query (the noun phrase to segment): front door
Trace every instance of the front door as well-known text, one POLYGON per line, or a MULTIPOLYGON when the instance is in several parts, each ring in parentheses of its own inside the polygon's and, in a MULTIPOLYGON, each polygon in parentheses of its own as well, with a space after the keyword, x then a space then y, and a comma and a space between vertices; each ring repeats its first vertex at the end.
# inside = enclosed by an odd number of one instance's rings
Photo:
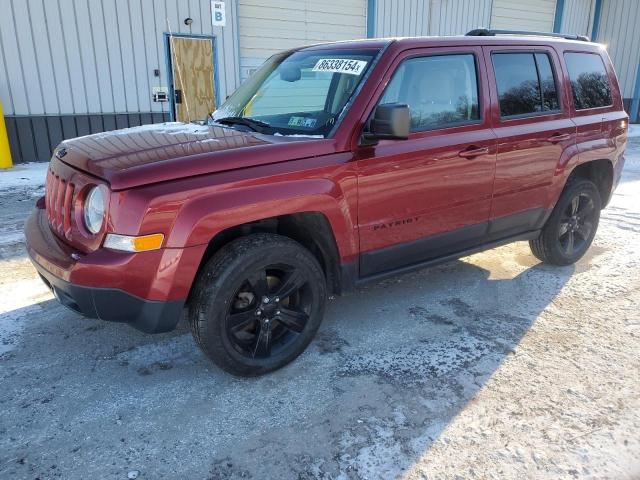
POLYGON ((488 227, 496 153, 496 140, 490 125, 488 89, 484 81, 484 65, 480 47, 414 50, 400 57, 380 84, 387 85, 377 104, 398 103, 410 105, 412 132, 407 140, 382 140, 374 147, 360 147, 358 151, 358 218, 360 237, 360 276, 366 276, 399 268, 463 250, 482 242, 488 227))
POLYGON ((207 115, 216 109, 215 95, 214 72, 213 39, 188 37, 170 36, 169 42, 171 57, 174 100, 173 100, 175 119, 180 122, 188 122, 206 119, 207 115))

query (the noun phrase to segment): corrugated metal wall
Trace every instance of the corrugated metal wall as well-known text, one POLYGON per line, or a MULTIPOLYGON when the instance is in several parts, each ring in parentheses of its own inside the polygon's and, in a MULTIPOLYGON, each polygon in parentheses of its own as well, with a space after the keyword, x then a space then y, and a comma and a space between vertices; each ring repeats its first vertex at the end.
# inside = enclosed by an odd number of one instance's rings
POLYGON ((374 37, 421 36, 429 34, 429 26, 430 10, 428 0, 377 0, 375 10, 376 17, 374 37))
POLYGON ((376 0, 375 37, 401 36, 448 35, 463 34, 472 29, 481 26, 489 26, 491 15, 491 6, 492 0, 376 0))
POLYGON ((271 0, 267 2, 260 0, 239 0, 240 58, 240 66, 241 78, 244 79, 269 56, 280 51, 307 44, 361 38, 366 38, 366 0, 271 0))
POLYGON ((487 0, 439 0, 431 2, 432 11, 430 21, 430 26, 429 35, 458 35, 463 34, 475 28, 482 27, 489 27, 491 18, 491 1, 487 0))
POLYGON ((593 23, 594 6, 595 0, 565 0, 560 32, 568 34, 584 35, 591 36, 591 27, 593 23))
POLYGON ((492 10, 491 27, 497 29, 525 30, 547 32, 552 32, 555 14, 556 0, 494 0, 492 10))
MULTIPOLYGON (((368 0, 271 0, 226 0, 227 27, 211 27, 211 0, 0 0, 0 97, 3 103, 14 161, 46 160, 50 155, 52 147, 65 138, 111 129, 166 120, 168 104, 152 102, 151 91, 154 86, 167 86, 166 56, 164 38, 167 17, 175 33, 217 35, 217 62, 220 98, 224 99, 253 68, 274 52, 307 43, 366 37, 368 0), (187 16, 194 20, 190 26, 183 24, 187 16), (153 75, 156 68, 161 76, 153 75)), ((370 18, 374 36, 448 35, 461 34, 478 26, 552 31, 557 0, 374 0, 375 17, 370 18)), ((640 2, 636 0, 602 0, 597 41, 606 44, 616 67, 627 106, 633 97, 640 65, 640 36, 636 33, 640 20, 640 2)), ((561 32, 591 35, 596 0, 564 0, 561 32)))
POLYGON ((227 26, 223 28, 211 26, 211 0, 0 0, 0 94, 8 121, 14 161, 44 160, 50 156, 50 147, 63 138, 119 127, 166 119, 168 104, 152 102, 153 86, 167 86, 167 78, 164 33, 168 31, 167 18, 173 33, 215 35, 217 42, 217 61, 220 98, 224 99, 239 83, 239 55, 236 27, 237 8, 235 0, 226 1, 227 26), (187 17, 194 19, 190 27, 184 24, 187 17), (160 70, 160 77, 154 76, 154 69, 160 70))
POLYGON ((163 33, 168 31, 167 18, 174 33, 186 33, 216 35, 218 42, 218 60, 222 98, 235 89, 238 80, 235 13, 235 1, 227 1, 227 28, 212 27, 210 0, 0 0, 0 47, 3 57, 3 70, 0 74, 0 92, 6 115, 102 113, 164 112, 167 104, 152 102, 151 87, 166 86, 166 63, 163 33), (191 26, 183 24, 187 16, 194 20, 191 26), (153 69, 160 69, 160 77, 154 77, 153 69))
POLYGON ((603 2, 599 27, 596 41, 607 45, 607 49, 614 64, 624 97, 628 99, 633 97, 635 84, 640 62, 640 36, 639 32, 640 24, 640 2, 636 0, 611 0, 603 2))

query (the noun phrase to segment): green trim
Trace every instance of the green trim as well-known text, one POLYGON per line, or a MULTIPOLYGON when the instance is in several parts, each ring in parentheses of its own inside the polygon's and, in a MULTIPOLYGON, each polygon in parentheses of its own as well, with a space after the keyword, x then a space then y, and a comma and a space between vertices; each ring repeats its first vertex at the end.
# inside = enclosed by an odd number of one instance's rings
POLYGON ((593 25, 592 29, 591 40, 595 42, 598 36, 600 23, 602 7, 602 0, 595 0, 595 7, 593 25))
POLYGON ((375 33, 376 10, 376 4, 377 0, 367 0, 367 38, 371 38, 375 37, 376 31, 375 33))
POLYGON ((633 97, 630 109, 630 118, 632 122, 637 123, 640 121, 640 63, 636 73, 636 79, 633 97))
POLYGON ((563 16, 564 11, 565 1, 563 0, 557 0, 554 20, 553 33, 559 33, 561 32, 563 16))

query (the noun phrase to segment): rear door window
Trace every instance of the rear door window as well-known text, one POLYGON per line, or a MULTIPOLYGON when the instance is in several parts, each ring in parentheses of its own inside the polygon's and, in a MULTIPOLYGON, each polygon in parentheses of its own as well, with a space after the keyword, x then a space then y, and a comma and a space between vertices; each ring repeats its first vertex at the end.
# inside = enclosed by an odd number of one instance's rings
POLYGON ((604 64, 600 55, 591 53, 579 53, 569 52, 565 54, 565 60, 570 79, 574 103, 576 110, 581 110, 608 106, 612 105, 611 91, 608 76, 604 64))
POLYGON ((550 59, 546 53, 516 52, 512 53, 492 53, 492 59, 497 85, 501 117, 525 116, 542 113, 549 113, 560 110, 556 81, 550 59))
POLYGON ((474 54, 451 54, 417 57, 406 60, 396 70, 379 103, 383 104, 396 103, 406 104, 410 107, 412 131, 420 131, 447 127, 479 121, 478 86, 474 54))

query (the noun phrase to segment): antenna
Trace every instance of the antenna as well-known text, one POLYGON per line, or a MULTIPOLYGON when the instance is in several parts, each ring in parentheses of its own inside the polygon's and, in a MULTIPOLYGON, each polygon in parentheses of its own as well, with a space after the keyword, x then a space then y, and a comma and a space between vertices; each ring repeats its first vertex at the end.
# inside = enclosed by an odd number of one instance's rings
POLYGON ((185 105, 186 110, 187 114, 188 122, 191 123, 191 118, 189 106, 188 102, 187 97, 184 93, 185 91, 182 74, 179 62, 177 62, 176 53, 174 46, 174 37, 170 26, 170 22, 168 17, 166 17, 166 21, 169 34, 170 44, 171 48, 172 64, 175 65, 178 76, 178 81, 183 92, 182 98, 185 105))

